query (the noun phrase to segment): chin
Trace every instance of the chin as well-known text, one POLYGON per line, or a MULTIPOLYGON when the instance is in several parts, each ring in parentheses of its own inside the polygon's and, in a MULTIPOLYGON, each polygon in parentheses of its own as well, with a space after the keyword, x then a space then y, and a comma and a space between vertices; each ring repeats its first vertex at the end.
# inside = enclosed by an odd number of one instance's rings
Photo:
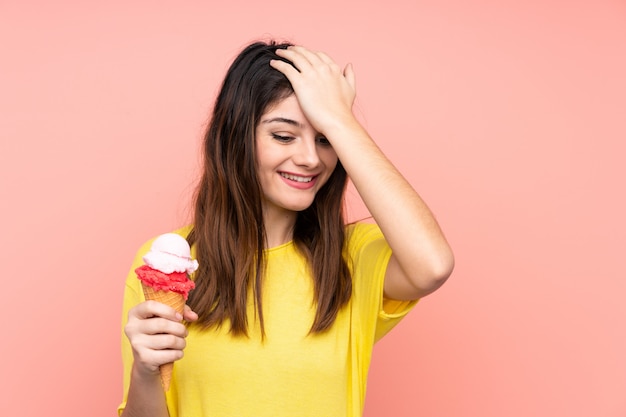
POLYGON ((300 202, 292 204, 285 205, 285 209, 296 212, 300 212, 305 210, 309 208, 312 205, 313 201, 309 201, 305 202, 300 202))

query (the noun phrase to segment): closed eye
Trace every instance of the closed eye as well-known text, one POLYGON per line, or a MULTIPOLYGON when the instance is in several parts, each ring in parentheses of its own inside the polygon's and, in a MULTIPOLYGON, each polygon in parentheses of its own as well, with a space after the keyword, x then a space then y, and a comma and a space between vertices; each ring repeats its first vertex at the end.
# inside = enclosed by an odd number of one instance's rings
POLYGON ((285 136, 279 135, 275 133, 271 133, 271 136, 276 140, 280 142, 286 143, 290 142, 296 138, 289 136, 285 136))
POLYGON ((316 138, 316 141, 322 145, 327 146, 331 146, 331 144, 328 140, 327 138, 323 137, 320 137, 316 138))

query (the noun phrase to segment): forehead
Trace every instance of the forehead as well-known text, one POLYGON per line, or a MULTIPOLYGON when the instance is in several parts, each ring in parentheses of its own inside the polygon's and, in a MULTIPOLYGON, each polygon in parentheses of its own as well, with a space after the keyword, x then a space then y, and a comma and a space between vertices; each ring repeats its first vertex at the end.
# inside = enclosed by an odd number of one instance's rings
POLYGON ((291 94, 291 95, 278 101, 267 108, 261 117, 260 122, 261 124, 270 122, 274 119, 287 119, 295 121, 302 125, 309 125, 302 111, 295 94, 291 94))

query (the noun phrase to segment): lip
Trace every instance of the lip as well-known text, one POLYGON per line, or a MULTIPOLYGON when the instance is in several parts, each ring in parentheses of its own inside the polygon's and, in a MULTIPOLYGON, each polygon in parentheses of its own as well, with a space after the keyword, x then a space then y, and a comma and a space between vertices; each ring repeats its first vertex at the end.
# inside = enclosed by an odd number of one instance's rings
POLYGON ((318 179, 318 175, 302 175, 289 172, 282 171, 278 173, 281 179, 288 185, 293 188, 302 190, 306 190, 314 187, 318 179), (307 182, 303 182, 288 178, 283 175, 288 175, 297 177, 310 178, 312 179, 307 182))

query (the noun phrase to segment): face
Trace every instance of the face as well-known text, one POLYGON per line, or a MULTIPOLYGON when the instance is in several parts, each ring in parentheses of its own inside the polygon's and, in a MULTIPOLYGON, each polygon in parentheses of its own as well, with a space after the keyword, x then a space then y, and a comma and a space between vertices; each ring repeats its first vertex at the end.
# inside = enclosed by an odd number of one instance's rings
POLYGON ((269 108, 261 117, 256 129, 256 153, 258 168, 258 174, 264 197, 264 213, 266 218, 271 218, 272 214, 294 214, 307 208, 311 205, 316 194, 327 181, 335 168, 338 158, 330 143, 319 132, 315 131, 303 114, 296 97, 292 94, 269 108))

